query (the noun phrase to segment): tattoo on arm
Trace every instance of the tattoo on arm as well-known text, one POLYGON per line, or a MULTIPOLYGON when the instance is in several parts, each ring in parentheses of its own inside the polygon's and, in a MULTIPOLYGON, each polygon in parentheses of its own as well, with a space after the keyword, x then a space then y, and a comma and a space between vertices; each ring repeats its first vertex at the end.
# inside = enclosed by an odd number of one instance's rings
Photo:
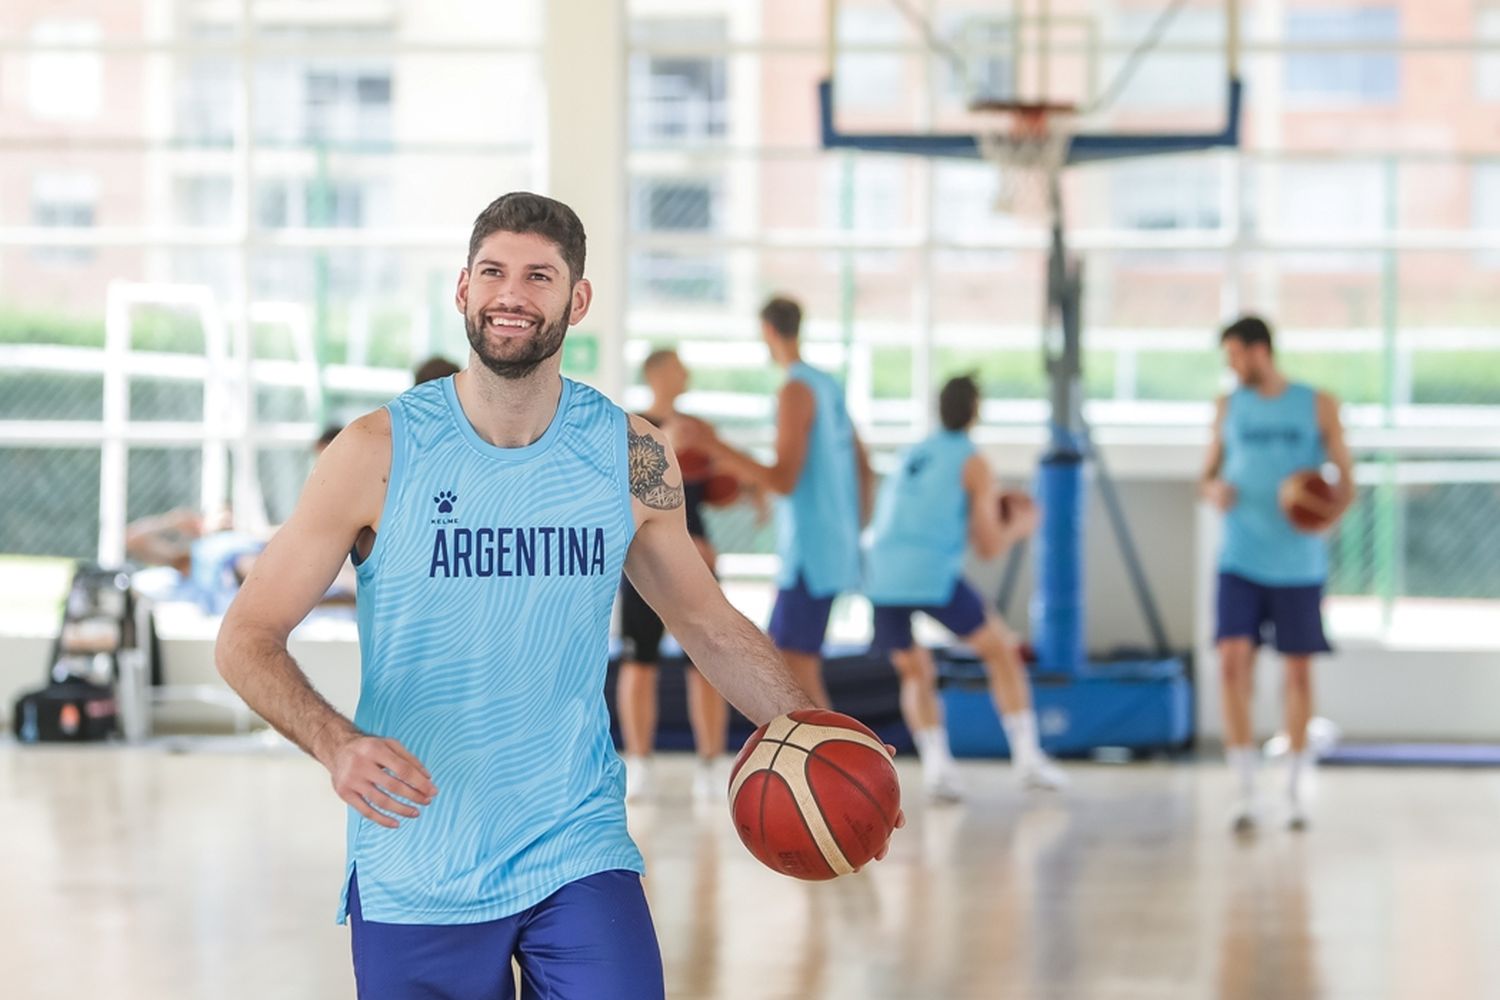
POLYGON ((669 464, 664 446, 651 436, 638 434, 633 427, 628 427, 628 462, 631 493, 644 504, 654 509, 668 510, 684 506, 684 494, 681 485, 669 486, 663 480, 669 464))

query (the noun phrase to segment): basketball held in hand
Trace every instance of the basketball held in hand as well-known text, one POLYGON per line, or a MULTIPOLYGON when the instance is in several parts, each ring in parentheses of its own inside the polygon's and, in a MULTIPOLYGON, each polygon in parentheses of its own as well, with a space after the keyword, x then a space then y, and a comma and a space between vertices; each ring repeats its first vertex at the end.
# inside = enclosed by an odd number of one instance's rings
POLYGON ((701 482, 709 477, 712 464, 710 456, 705 452, 694 449, 684 449, 677 452, 677 457, 684 482, 701 482))
POLYGON ((704 502, 713 507, 728 507, 738 500, 741 489, 739 480, 730 474, 716 473, 709 476, 704 482, 703 496, 704 502))
POLYGON ((1316 533, 1326 530, 1335 522, 1339 513, 1333 487, 1315 470, 1302 470, 1289 476, 1283 481, 1279 490, 1279 500, 1282 511, 1296 529, 1305 533, 1316 533))
POLYGON ((1029 494, 1023 491, 1002 491, 998 499, 1000 520, 1003 526, 1014 533, 1013 537, 1027 537, 1033 534, 1039 522, 1039 512, 1035 502, 1029 494))
POLYGON ((883 851, 900 817, 900 784, 885 745, 873 732, 851 717, 827 710, 799 710, 772 720, 752 734, 734 762, 729 791, 733 822, 743 843, 757 859, 778 873, 810 881, 826 880, 856 871, 883 851))

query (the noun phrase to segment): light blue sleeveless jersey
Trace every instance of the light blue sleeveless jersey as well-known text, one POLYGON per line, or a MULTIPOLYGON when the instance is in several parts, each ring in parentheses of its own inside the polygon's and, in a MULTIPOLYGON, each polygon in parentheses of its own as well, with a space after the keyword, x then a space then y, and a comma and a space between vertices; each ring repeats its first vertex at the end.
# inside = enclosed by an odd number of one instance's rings
POLYGON ((642 858, 626 831, 622 765, 611 742, 604 688, 612 605, 634 526, 627 470, 625 414, 597 391, 565 379, 556 415, 542 437, 526 448, 498 448, 481 439, 466 419, 449 377, 416 387, 389 402, 393 463, 374 551, 358 568, 358 614, 362 669, 356 724, 365 732, 398 740, 426 766, 440 792, 419 817, 388 830, 349 810, 345 883, 357 865, 363 915, 372 922, 458 924, 495 920, 525 909, 579 878, 610 869, 642 870, 642 858))
POLYGON ((898 468, 885 478, 878 496, 865 566, 865 593, 873 604, 891 606, 941 606, 947 604, 960 577, 968 539, 969 497, 962 484, 962 469, 976 448, 966 432, 942 430, 903 452, 898 468))
POLYGON ((1223 427, 1224 456, 1221 478, 1235 487, 1237 498, 1224 520, 1224 541, 1219 564, 1221 571, 1232 573, 1267 586, 1301 586, 1322 583, 1327 577, 1327 550, 1322 537, 1296 531, 1280 509, 1277 493, 1283 480, 1297 470, 1321 468, 1326 456, 1317 417, 1317 394, 1311 387, 1293 382, 1278 396, 1268 399, 1251 389, 1239 388, 1229 396, 1223 427))
POLYGON ((860 507, 853 429, 844 401, 843 386, 831 376, 799 361, 789 367, 788 380, 806 383, 815 397, 815 410, 806 459, 793 492, 778 501, 778 551, 781 561, 778 587, 792 588, 800 573, 811 596, 824 597, 858 589, 860 576, 860 507))

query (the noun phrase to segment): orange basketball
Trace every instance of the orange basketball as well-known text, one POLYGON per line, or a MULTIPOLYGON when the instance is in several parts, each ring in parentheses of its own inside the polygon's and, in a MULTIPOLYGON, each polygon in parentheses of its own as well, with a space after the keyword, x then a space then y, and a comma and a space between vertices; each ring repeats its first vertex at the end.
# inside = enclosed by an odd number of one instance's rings
POLYGON ((1315 470, 1301 470, 1287 477, 1280 486, 1278 496, 1281 508, 1288 519, 1298 530, 1307 533, 1316 533, 1324 530, 1333 524, 1337 516, 1337 505, 1334 499, 1334 488, 1315 470))
POLYGON ((733 821, 743 843, 758 860, 779 873, 806 880, 825 880, 856 871, 881 851, 893 832, 901 808, 898 777, 882 741, 870 730, 849 716, 826 710, 799 710, 772 720, 752 734, 734 762, 729 790, 733 821))
POLYGON ((691 482, 698 482, 708 478, 712 460, 708 454, 694 449, 685 449, 676 453, 684 481, 691 482))
POLYGON ((719 473, 708 476, 704 483, 704 502, 714 507, 723 507, 731 505, 738 499, 740 492, 740 485, 739 480, 730 475, 719 473))

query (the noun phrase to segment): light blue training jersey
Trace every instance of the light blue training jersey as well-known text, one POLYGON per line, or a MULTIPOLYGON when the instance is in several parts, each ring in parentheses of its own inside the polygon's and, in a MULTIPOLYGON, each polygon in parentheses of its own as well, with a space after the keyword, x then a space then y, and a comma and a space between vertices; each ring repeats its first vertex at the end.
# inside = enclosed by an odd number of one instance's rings
POLYGON ((805 462, 792 493, 778 501, 778 548, 781 564, 778 587, 791 588, 800 574, 811 597, 825 597, 858 589, 860 576, 860 502, 853 427, 846 408, 842 385, 831 376, 800 361, 789 366, 788 381, 804 382, 814 394, 815 410, 805 462))
POLYGON ((564 378, 558 409, 543 437, 523 448, 496 448, 474 432, 448 378, 420 385, 389 402, 393 461, 374 551, 357 567, 361 690, 355 722, 363 732, 398 740, 426 766, 439 793, 419 817, 388 830, 349 810, 345 886, 357 866, 363 915, 376 922, 435 924, 482 923, 517 913, 579 878, 610 869, 642 870, 642 858, 626 831, 622 763, 612 746, 604 689, 612 606, 634 526, 629 486, 625 413, 593 389, 564 378))
POLYGON ((865 593, 874 605, 931 607, 946 605, 960 576, 968 539, 969 497, 962 484, 962 469, 976 448, 966 431, 941 430, 903 452, 898 467, 886 477, 879 492, 865 565, 865 593))
POLYGON ((1244 386, 1230 394, 1222 427, 1223 459, 1221 478, 1236 489, 1236 501, 1224 518, 1224 537, 1219 569, 1267 586, 1301 586, 1322 583, 1327 577, 1327 548, 1321 536, 1296 531, 1279 506, 1278 493, 1282 482, 1295 471, 1320 468, 1327 459, 1317 416, 1317 393, 1307 385, 1291 383, 1278 395, 1269 399, 1244 386))

